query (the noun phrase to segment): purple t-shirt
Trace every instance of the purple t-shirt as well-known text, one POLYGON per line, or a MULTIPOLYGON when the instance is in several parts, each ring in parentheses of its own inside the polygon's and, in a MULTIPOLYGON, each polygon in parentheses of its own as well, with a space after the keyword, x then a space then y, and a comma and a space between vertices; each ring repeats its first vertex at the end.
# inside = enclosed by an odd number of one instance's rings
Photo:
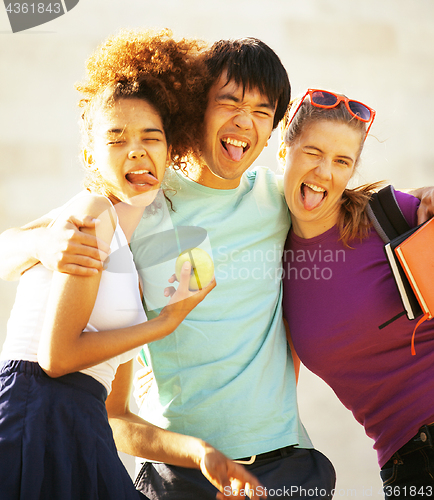
MULTIPOLYGON (((330 385, 341 401, 364 427, 367 435, 374 439, 380 467, 417 432, 420 426, 434 422, 434 320, 424 322, 417 330, 415 340, 416 356, 411 355, 411 336, 417 321, 409 321, 405 315, 380 330, 380 326, 401 312, 403 307, 386 259, 382 241, 373 228, 368 238, 360 242, 356 240, 350 243, 352 250, 338 242, 338 229, 334 227, 324 233, 311 239, 303 239, 290 231, 284 253, 284 314, 288 322, 296 351, 304 365, 330 385)), ((410 226, 416 226, 416 213, 419 201, 412 196, 397 192, 397 200, 410 226)))

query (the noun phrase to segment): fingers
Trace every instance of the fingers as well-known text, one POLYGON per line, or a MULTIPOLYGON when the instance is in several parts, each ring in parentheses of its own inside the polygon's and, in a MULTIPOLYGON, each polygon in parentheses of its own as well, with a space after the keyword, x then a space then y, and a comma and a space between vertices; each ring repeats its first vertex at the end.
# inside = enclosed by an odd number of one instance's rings
POLYGON ((186 310, 191 310, 199 304, 211 291, 216 285, 216 281, 214 277, 209 284, 203 288, 199 290, 190 291, 189 286, 189 281, 190 275, 183 277, 181 273, 181 281, 176 291, 173 287, 169 287, 165 289, 165 296, 170 298, 169 304, 174 304, 178 302, 184 301, 186 310))
POLYGON ((77 231, 71 236, 70 240, 71 250, 75 250, 75 253, 91 257, 91 258, 96 259, 103 261, 106 259, 110 252, 110 246, 106 242, 99 238, 90 234, 79 231, 77 231))
POLYGON ((135 379, 139 382, 147 381, 148 380, 153 379, 153 374, 152 370, 148 367, 144 367, 146 368, 140 369, 138 370, 135 375, 135 379))
POLYGON ((417 215, 418 225, 426 221, 433 216, 433 213, 430 207, 425 204, 421 203, 417 212, 417 215))
MULTIPOLYGON (((85 276, 93 275, 102 270, 108 259, 108 255, 104 253, 100 253, 96 250, 92 251, 85 247, 70 243, 56 253, 54 254, 55 264, 55 270, 60 272, 85 276)), ((43 263, 45 262, 41 259, 43 263)))
POLYGON ((57 270, 61 272, 76 274, 83 276, 89 276, 103 269, 103 263, 107 261, 110 250, 110 246, 104 241, 91 234, 83 232, 76 228, 76 224, 81 224, 85 223, 89 225, 96 224, 97 220, 87 216, 83 221, 79 220, 74 217, 70 217, 64 224, 53 228, 49 234, 48 248, 57 248, 57 253, 54 257, 56 264, 57 270))
POLYGON ((53 224, 41 229, 40 236, 36 242, 35 257, 49 270, 81 276, 93 276, 103 269, 103 264, 107 261, 111 246, 101 239, 90 233, 87 228, 95 228, 100 221, 89 216, 80 219, 71 215, 67 220, 57 219, 53 224))
MULTIPOLYGON (((190 295, 197 293, 202 292, 203 296, 207 295, 217 284, 214 276, 210 283, 204 287, 198 290, 191 291, 190 295)), ((186 266, 185 270, 185 274, 180 275, 185 279, 184 283, 189 283, 191 276, 191 266, 188 262, 184 262, 184 266, 186 266), (190 266, 188 272, 187 270, 187 266, 190 266)), ((172 296, 176 292, 176 288, 172 287, 166 287, 163 294, 167 297, 172 296)), ((176 274, 174 274, 167 280, 171 283, 175 283, 177 280, 176 274)), ((186 291, 187 287, 184 287, 180 289, 186 291)))
POLYGON ((82 227, 95 228, 98 223, 100 222, 99 219, 94 218, 89 216, 85 216, 82 220, 72 215, 67 219, 72 223, 79 229, 82 227))
POLYGON ((217 283, 216 282, 215 275, 210 282, 210 283, 195 293, 199 294, 199 298, 201 295, 203 299, 213 288, 215 288, 217 283))
MULTIPOLYGON (((140 365, 146 369, 147 367, 143 358, 142 357, 141 353, 139 353, 136 358, 140 365)), ((142 371, 143 370, 139 370, 137 373, 137 374, 142 371)), ((141 352, 143 352, 142 350, 141 352)))
POLYGON ((177 290, 173 287, 166 287, 164 290, 164 296, 167 297, 172 297, 176 291, 177 290))
POLYGON ((96 263, 91 266, 84 266, 73 264, 59 265, 57 271, 65 274, 69 274, 78 276, 89 277, 94 275, 98 273, 98 270, 101 266, 96 263))
POLYGON ((209 284, 204 287, 201 289, 193 291, 189 291, 189 296, 192 302, 196 305, 200 303, 212 290, 212 289, 216 287, 216 282, 215 277, 214 277, 209 284))
POLYGON ((232 461, 216 450, 211 447, 206 450, 204 457, 199 464, 202 472, 213 485, 219 490, 218 499, 233 499, 247 496, 253 500, 257 500, 266 498, 266 488, 263 487, 256 477, 249 472, 245 467, 232 461))
POLYGON ((410 195, 411 194, 420 200, 420 205, 417 214, 418 224, 423 223, 434 215, 434 186, 420 188, 410 191, 410 195))
POLYGON ((137 371, 134 377, 134 387, 133 396, 139 408, 141 407, 150 388, 152 384, 154 379, 152 370, 146 367, 137 371))
MULTIPOLYGON (((252 500, 267 499, 266 490, 255 476, 248 472, 246 468, 239 464, 229 461, 228 470, 228 476, 230 477, 231 489, 235 497, 244 495, 240 495, 240 493, 244 492, 246 496, 252 500)), ((229 492, 227 487, 225 491, 229 492)))
MULTIPOLYGON (((192 294, 189 289, 189 283, 191 275, 191 264, 185 261, 181 269, 180 276, 179 284, 177 288, 171 287, 166 287, 163 294, 167 297, 171 297, 170 303, 172 303, 180 301, 190 297, 192 294)), ((169 281, 172 282, 173 274, 169 281)))
POLYGON ((106 242, 87 232, 80 231, 81 228, 95 228, 100 222, 100 220, 86 215, 82 220, 74 216, 70 216, 65 222, 65 227, 72 229, 74 233, 69 237, 74 243, 88 247, 93 250, 97 250, 102 253, 108 255, 110 251, 110 246, 106 242))
POLYGON ((191 271, 192 267, 190 263, 191 262, 185 261, 187 262, 184 262, 181 269, 178 291, 188 296, 189 288, 189 284, 191 275, 191 271))
POLYGON ((133 392, 133 395, 137 405, 140 408, 143 404, 151 386, 153 381, 153 379, 147 381, 139 386, 136 386, 133 392))
POLYGON ((70 242, 63 250, 63 255, 70 255, 70 258, 74 258, 74 262, 80 265, 84 265, 91 266, 95 265, 95 262, 98 262, 101 268, 103 263, 107 260, 109 254, 104 251, 101 251, 97 248, 86 245, 82 243, 70 242))

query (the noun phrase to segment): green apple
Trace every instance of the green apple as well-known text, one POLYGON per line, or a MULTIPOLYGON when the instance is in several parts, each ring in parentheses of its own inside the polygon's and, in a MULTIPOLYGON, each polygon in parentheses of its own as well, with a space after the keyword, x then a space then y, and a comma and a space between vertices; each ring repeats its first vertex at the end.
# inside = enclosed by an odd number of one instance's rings
POLYGON ((176 260, 175 269, 175 273, 179 282, 183 263, 189 261, 192 267, 191 276, 189 284, 189 289, 193 291, 201 289, 208 285, 211 281, 214 275, 214 264, 209 254, 205 251, 199 248, 191 248, 181 253, 176 260))

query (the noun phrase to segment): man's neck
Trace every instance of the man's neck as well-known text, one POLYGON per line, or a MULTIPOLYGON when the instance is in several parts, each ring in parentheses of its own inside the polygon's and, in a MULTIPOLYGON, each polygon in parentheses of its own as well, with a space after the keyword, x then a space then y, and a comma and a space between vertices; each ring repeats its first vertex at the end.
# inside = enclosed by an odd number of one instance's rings
POLYGON ((240 183, 241 178, 233 179, 226 179, 219 177, 212 173, 205 163, 201 162, 202 163, 189 163, 186 169, 188 174, 188 178, 201 185, 215 189, 226 190, 234 189, 238 187, 240 183))

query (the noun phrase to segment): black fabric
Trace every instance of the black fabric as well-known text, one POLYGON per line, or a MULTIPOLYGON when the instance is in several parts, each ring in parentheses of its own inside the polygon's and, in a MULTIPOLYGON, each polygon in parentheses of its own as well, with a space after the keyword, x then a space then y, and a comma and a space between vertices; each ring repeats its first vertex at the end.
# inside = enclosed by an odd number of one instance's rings
MULTIPOLYGON (((244 466, 256 476, 267 491, 269 498, 324 499, 330 499, 335 486, 336 475, 334 469, 330 461, 322 454, 316 450, 291 447, 286 457, 272 458, 256 461, 251 465, 244 466)), ((217 489, 212 486, 199 470, 172 466, 160 463, 145 462, 136 480, 136 487, 152 500, 215 500, 217 489)), ((264 491, 258 490, 258 495, 264 491)), ((230 491, 226 491, 227 497, 230 491)))
POLYGON ((410 230, 410 226, 403 215, 395 197, 393 186, 389 185, 382 189, 377 193, 373 193, 370 202, 370 207, 372 211, 369 214, 374 226, 378 232, 378 226, 382 229, 388 238, 387 242, 410 230))

